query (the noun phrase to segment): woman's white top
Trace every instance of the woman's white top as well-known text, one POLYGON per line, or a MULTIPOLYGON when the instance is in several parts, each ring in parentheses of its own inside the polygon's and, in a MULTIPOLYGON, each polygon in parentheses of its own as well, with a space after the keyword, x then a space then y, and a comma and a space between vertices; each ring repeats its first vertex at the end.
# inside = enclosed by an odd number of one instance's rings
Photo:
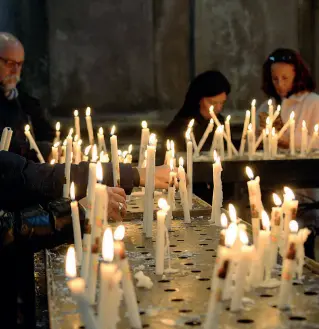
MULTIPOLYGON (((290 119, 290 115, 293 110, 295 113, 295 142, 296 148, 301 148, 301 142, 302 122, 304 119, 307 125, 309 139, 312 136, 315 124, 319 124, 319 95, 313 92, 305 93, 299 96, 293 95, 288 98, 283 99, 281 107, 281 117, 284 124, 290 119)), ((258 113, 263 112, 268 112, 268 101, 266 101, 258 108, 256 118, 256 124, 259 125, 258 113)), ((319 140, 317 139, 316 143, 313 144, 313 148, 319 148, 319 140)), ((289 137, 289 129, 285 132, 285 136, 289 137)), ((277 109, 274 105, 274 111, 277 109)))

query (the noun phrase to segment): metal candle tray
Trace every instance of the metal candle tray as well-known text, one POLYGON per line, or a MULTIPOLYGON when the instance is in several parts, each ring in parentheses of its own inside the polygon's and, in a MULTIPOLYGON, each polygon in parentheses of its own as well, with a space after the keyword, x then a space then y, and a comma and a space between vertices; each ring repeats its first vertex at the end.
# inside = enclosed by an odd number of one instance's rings
MULTIPOLYGON (((172 230, 169 234, 170 242, 171 267, 178 270, 178 273, 155 276, 155 246, 156 222, 154 221, 153 239, 146 239, 143 235, 141 220, 135 220, 125 224, 126 228, 126 235, 124 240, 132 271, 135 272, 143 268, 143 272, 152 279, 154 285, 151 290, 136 288, 143 328, 153 328, 160 329, 201 327, 204 320, 210 293, 211 277, 216 255, 220 229, 208 222, 209 217, 192 217, 192 224, 184 224, 183 220, 177 218, 172 224, 172 230)), ((261 289, 245 294, 244 307, 241 312, 233 313, 229 311, 229 302, 225 302, 220 319, 219 328, 231 329, 236 328, 250 329, 255 328, 319 328, 319 277, 305 268, 305 278, 303 284, 295 282, 293 288, 292 309, 283 313, 276 308, 278 289, 261 289)), ((48 294, 51 329, 71 329, 81 328, 81 322, 74 303, 67 288, 64 272, 64 264, 66 251, 68 246, 64 245, 46 252, 48 294)), ((117 324, 119 329, 130 329, 124 302, 121 305, 121 321, 117 324)), ((280 270, 273 272, 273 277, 280 279, 280 270)))

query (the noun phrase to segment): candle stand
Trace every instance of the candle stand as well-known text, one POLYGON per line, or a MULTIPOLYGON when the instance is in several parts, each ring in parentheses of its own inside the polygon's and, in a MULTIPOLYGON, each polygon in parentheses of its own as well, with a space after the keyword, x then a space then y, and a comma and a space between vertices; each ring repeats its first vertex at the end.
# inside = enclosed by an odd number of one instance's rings
MULTIPOLYGON (((143 327, 160 329, 169 328, 184 328, 201 327, 205 320, 210 293, 211 279, 221 229, 209 223, 211 207, 201 200, 201 208, 197 202, 197 214, 191 213, 192 223, 185 224, 182 217, 174 217, 172 224, 172 230, 169 234, 170 244, 171 267, 179 272, 159 276, 155 275, 155 251, 156 221, 153 222, 153 238, 146 239, 143 233, 142 221, 143 213, 138 211, 129 214, 130 222, 125 223, 127 233, 124 239, 129 260, 133 273, 141 270, 152 279, 154 286, 149 290, 142 288, 135 288, 137 296, 143 327), (199 207, 203 210, 201 215, 199 207)), ((224 302, 220 319, 219 328, 273 328, 296 327, 313 328, 319 321, 319 306, 318 302, 319 288, 319 276, 313 273, 318 264, 314 262, 307 262, 311 269, 304 269, 305 279, 303 284, 294 283, 291 310, 283 312, 278 310, 276 306, 279 288, 259 288, 255 291, 245 293, 242 311, 235 313, 229 311, 230 302, 224 302)), ((64 272, 65 255, 68 246, 63 245, 53 250, 46 252, 46 264, 50 323, 51 329, 66 329, 83 328, 74 302, 71 297, 67 287, 64 272)), ((130 328, 124 305, 121 309, 121 319, 116 328, 130 328)), ((129 208, 137 210, 138 202, 132 198, 129 208)), ((273 273, 273 277, 278 279, 282 270, 278 269, 273 273)))

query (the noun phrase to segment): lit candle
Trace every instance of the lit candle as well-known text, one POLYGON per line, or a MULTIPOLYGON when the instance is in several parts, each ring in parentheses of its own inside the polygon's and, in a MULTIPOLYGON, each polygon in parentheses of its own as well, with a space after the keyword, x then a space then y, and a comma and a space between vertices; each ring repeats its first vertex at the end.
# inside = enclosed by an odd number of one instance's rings
POLYGON ((105 140, 104 136, 104 132, 102 127, 100 127, 97 134, 98 142, 98 149, 99 153, 103 151, 105 152, 107 151, 106 148, 105 140))
POLYGON ((175 145, 173 140, 171 140, 171 149, 173 162, 174 168, 176 168, 176 164, 175 151, 175 145))
POLYGON ((310 153, 312 151, 313 145, 317 140, 318 138, 319 124, 316 124, 314 127, 313 135, 312 136, 310 142, 308 146, 307 152, 310 153))
POLYGON ((74 113, 74 118, 75 134, 79 137, 77 138, 81 139, 80 122, 79 114, 78 110, 75 110, 74 113))
POLYGON ((198 154, 199 154, 207 139, 209 135, 213 130, 214 124, 214 120, 212 119, 210 119, 210 121, 204 133, 199 142, 197 150, 198 154))
POLYGON ((152 226, 153 220, 154 204, 155 176, 155 161, 156 145, 155 147, 156 141, 156 135, 151 133, 149 140, 149 144, 147 147, 147 160, 146 167, 145 190, 144 203, 143 224, 143 228, 147 238, 152 238, 152 226))
MULTIPOLYGON (((272 99, 269 99, 268 102, 268 111, 270 120, 272 123, 274 114, 273 111, 273 106, 272 99)), ((271 131, 271 128, 270 129, 271 131)))
POLYGON ((303 268, 305 261, 305 251, 304 244, 308 238, 308 237, 311 232, 308 228, 303 228, 298 231, 298 238, 297 257, 297 270, 296 268, 297 279, 302 280, 303 278, 303 268))
POLYGON ((163 275, 164 271, 165 249, 165 221, 168 209, 168 205, 165 199, 161 198, 158 202, 158 205, 160 209, 157 211, 157 221, 156 242, 156 275, 163 275))
POLYGON ((89 141, 90 145, 93 145, 94 143, 94 138, 92 122, 91 113, 91 109, 92 108, 88 107, 86 109, 86 122, 88 133, 89 141))
POLYGON ((166 144, 167 151, 166 149, 164 164, 168 165, 170 164, 170 160, 172 156, 171 147, 171 143, 169 139, 167 139, 166 144))
MULTIPOLYGON (((212 117, 215 123, 218 127, 222 125, 221 124, 216 115, 214 112, 214 106, 210 106, 210 109, 209 109, 211 117, 212 117)), ((231 145, 233 151, 235 155, 238 155, 238 151, 237 150, 234 146, 232 142, 231 145)), ((223 135, 225 140, 227 141, 227 136, 224 130, 223 135)))
POLYGON ((65 139, 62 144, 61 151, 61 155, 59 161, 61 164, 65 163, 66 151, 67 140, 65 139))
POLYGON ((226 118, 225 123, 225 127, 227 138, 227 151, 228 159, 231 159, 233 154, 231 145, 232 141, 231 135, 230 122, 231 117, 229 114, 226 118))
POLYGON ((112 165, 113 169, 113 182, 114 186, 120 186, 120 171, 118 153, 118 149, 117 136, 113 133, 115 133, 115 127, 113 124, 111 131, 111 135, 110 139, 111 149, 112 165))
POLYGON ((231 311, 235 312, 240 310, 242 306, 242 299, 244 296, 244 292, 246 284, 246 280, 248 272, 249 272, 252 260, 253 254, 255 250, 254 246, 248 246, 248 237, 246 231, 240 231, 239 233, 241 241, 243 245, 238 256, 238 263, 236 268, 235 277, 235 284, 234 291, 232 295, 230 309, 231 311))
POLYGON ((76 301, 79 312, 85 328, 92 329, 97 329, 97 324, 95 316, 93 310, 89 305, 85 295, 85 280, 80 277, 76 277, 76 259, 74 247, 69 247, 67 252, 65 266, 65 274, 69 279, 67 283, 69 289, 74 300, 76 301))
POLYGON ((274 114, 273 120, 271 121, 275 122, 275 121, 279 115, 281 110, 281 106, 279 105, 277 105, 277 108, 274 114))
POLYGON ((189 131, 190 129, 190 133, 191 141, 192 141, 195 154, 196 154, 200 153, 198 152, 198 148, 195 137, 193 132, 193 128, 195 120, 193 119, 189 122, 188 127, 189 131))
POLYGON ((82 243, 81 236, 80 219, 79 214, 78 203, 75 199, 75 191, 74 182, 72 182, 71 185, 70 189, 71 205, 72 221, 74 240, 74 244, 76 252, 77 260, 77 264, 80 265, 82 261, 82 243))
POLYGON ((277 156, 278 144, 278 137, 276 132, 275 127, 273 127, 271 133, 271 155, 272 157, 276 157, 277 156))
POLYGON ((306 153, 308 144, 308 131, 307 127, 306 122, 304 119, 302 122, 301 143, 301 154, 303 157, 306 153))
POLYGON ((122 273, 115 264, 109 263, 113 261, 114 253, 114 246, 111 228, 107 228, 104 233, 102 247, 102 251, 103 261, 100 265, 100 291, 98 305, 98 320, 99 328, 116 328, 116 325, 119 319, 119 310, 121 293, 119 284, 122 277, 122 273))
POLYGON ((212 201, 211 220, 211 221, 216 223, 214 224, 219 226, 221 225, 220 220, 221 214, 221 210, 223 198, 222 183, 221 176, 222 168, 220 160, 215 150, 214 152, 214 158, 215 162, 213 165, 213 186, 214 184, 213 191, 212 201))
POLYGON ((268 159, 269 157, 269 129, 267 128, 263 130, 263 151, 264 159, 268 159))
POLYGON ((56 125, 56 136, 54 142, 54 143, 59 142, 60 142, 60 130, 61 126, 60 122, 57 122, 56 125))
POLYGON ((212 156, 215 149, 217 153, 218 153, 222 161, 224 158, 224 144, 223 140, 224 126, 222 125, 216 128, 214 136, 212 143, 211 150, 212 156))
POLYGON ((81 272, 81 276, 88 282, 88 276, 89 268, 91 253, 91 239, 92 227, 94 220, 94 213, 95 197, 97 177, 96 170, 97 152, 97 148, 95 144, 92 149, 92 157, 91 161, 89 165, 89 170, 87 192, 87 203, 85 221, 84 227, 83 244, 83 252, 81 272))
POLYGON ((290 153, 291 155, 295 155, 295 121, 294 116, 290 116, 290 145, 290 153))
POLYGON ((187 162, 187 177, 188 183, 187 188, 188 202, 190 209, 192 209, 193 191, 193 144, 190 137, 190 134, 186 132, 186 138, 187 162))
POLYGON ((166 226, 169 231, 171 228, 171 221, 173 217, 172 214, 172 212, 175 208, 175 183, 177 174, 176 173, 174 170, 174 166, 173 162, 174 162, 172 158, 170 160, 170 171, 169 178, 168 197, 168 201, 169 209, 166 218, 166 226))
POLYGON ((134 285, 132 279, 128 258, 126 256, 125 247, 123 241, 125 230, 124 225, 119 225, 114 233, 114 251, 116 262, 119 268, 122 272, 122 285, 124 294, 124 298, 128 313, 130 324, 132 328, 142 328, 142 327, 137 300, 134 285))
POLYGON ((191 223, 190 213, 190 209, 189 207, 187 191, 186 184, 186 177, 184 167, 183 168, 184 161, 182 157, 179 158, 178 176, 180 181, 179 182, 179 188, 181 200, 181 203, 183 208, 184 216, 184 222, 187 223, 191 223))
POLYGON ((254 133, 252 129, 252 125, 251 122, 248 126, 247 134, 248 146, 248 156, 251 158, 254 154, 254 133))
POLYGON ((52 159, 54 159, 57 164, 59 161, 59 145, 60 143, 58 142, 54 144, 51 149, 52 151, 51 150, 52 154, 52 159))
POLYGON ((257 250, 257 254, 252 266, 250 274, 249 282, 253 287, 257 287, 261 284, 264 279, 265 269, 267 270, 267 266, 269 266, 269 263, 267 259, 268 253, 266 252, 270 241, 270 222, 267 214, 263 209, 262 214, 262 223, 264 230, 260 230, 258 237, 257 250))
POLYGON ((132 152, 133 146, 131 143, 128 148, 127 154, 125 158, 125 162, 128 163, 132 163, 132 152))
POLYGON ((251 121, 253 134, 255 135, 256 131, 256 99, 253 99, 251 103, 251 121))
POLYGON ((293 110, 290 115, 290 120, 289 120, 285 123, 281 129, 278 134, 278 139, 279 141, 290 125, 291 123, 291 120, 295 120, 294 119, 295 114, 293 110))
POLYGON ((149 128, 147 127, 147 123, 146 121, 142 121, 142 127, 141 136, 140 149, 139 156, 138 167, 141 168, 144 161, 145 155, 145 154, 149 140, 150 134, 149 128))
POLYGON ((249 124, 250 118, 250 112, 248 109, 246 112, 244 124, 241 140, 239 154, 242 156, 244 153, 246 140, 247 130, 249 124))
POLYGON ((34 149, 37 155, 37 157, 40 162, 41 163, 45 163, 45 161, 34 139, 32 135, 31 136, 30 127, 28 124, 25 127, 24 133, 28 140, 30 145, 30 149, 34 149))
POLYGON ((66 142, 65 162, 65 183, 63 189, 63 196, 64 198, 68 198, 69 197, 70 187, 70 176, 71 172, 72 154, 72 134, 73 130, 71 128, 68 137, 67 135, 66 142))
POLYGON ((254 175, 250 167, 246 167, 246 172, 247 176, 251 179, 247 183, 248 188, 249 198, 251 213, 252 224, 253 238, 253 242, 256 246, 260 228, 260 222, 262 207, 263 209, 261 198, 260 183, 260 179, 258 175, 254 180, 254 175))
POLYGON ((291 243, 288 247, 288 251, 286 252, 285 257, 283 263, 281 278, 281 283, 279 293, 278 304, 278 308, 283 310, 289 307, 291 299, 292 291, 292 282, 293 278, 296 268, 296 247, 294 243, 291 243))

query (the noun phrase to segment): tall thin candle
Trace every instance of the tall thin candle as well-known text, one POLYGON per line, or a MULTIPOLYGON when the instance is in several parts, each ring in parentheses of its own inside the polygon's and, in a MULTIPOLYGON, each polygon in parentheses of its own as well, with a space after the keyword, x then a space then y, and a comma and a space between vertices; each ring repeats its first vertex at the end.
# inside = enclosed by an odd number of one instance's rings
POLYGON ((77 138, 81 139, 80 122, 79 114, 78 110, 75 110, 74 113, 74 118, 75 130, 75 134, 79 137, 77 138))

